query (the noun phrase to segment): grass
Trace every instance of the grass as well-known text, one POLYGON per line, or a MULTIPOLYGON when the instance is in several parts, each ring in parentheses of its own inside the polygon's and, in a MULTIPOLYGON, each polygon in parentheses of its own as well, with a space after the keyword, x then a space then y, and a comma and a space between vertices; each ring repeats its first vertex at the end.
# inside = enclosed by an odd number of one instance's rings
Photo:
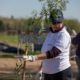
POLYGON ((0 58, 14 58, 16 54, 12 53, 8 53, 0 52, 0 58))
POLYGON ((0 41, 6 42, 9 43, 14 43, 14 44, 18 43, 18 36, 16 35, 12 35, 0 34, 0 41))
MULTIPOLYGON (((0 42, 7 43, 10 45, 18 47, 19 46, 18 43, 18 36, 16 35, 10 35, 4 34, 0 34, 0 42)), ((5 57, 6 58, 10 57, 14 57, 15 54, 13 53, 10 54, 6 53, 1 53, 0 51, 0 57, 5 57)), ((40 53, 40 51, 36 51, 32 52, 31 51, 27 54, 31 55, 35 55, 40 53)), ((24 51, 25 47, 25 44, 21 44, 20 49, 21 47, 24 51)))

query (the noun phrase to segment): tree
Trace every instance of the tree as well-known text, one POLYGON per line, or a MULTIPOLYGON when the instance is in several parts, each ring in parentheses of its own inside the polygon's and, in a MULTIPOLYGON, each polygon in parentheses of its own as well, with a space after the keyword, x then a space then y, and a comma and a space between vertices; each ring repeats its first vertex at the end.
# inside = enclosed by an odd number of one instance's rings
POLYGON ((48 16, 53 9, 55 9, 66 10, 66 5, 68 2, 68 0, 39 0, 37 1, 42 2, 42 9, 40 14, 43 18, 44 15, 46 22, 48 18, 48 16))

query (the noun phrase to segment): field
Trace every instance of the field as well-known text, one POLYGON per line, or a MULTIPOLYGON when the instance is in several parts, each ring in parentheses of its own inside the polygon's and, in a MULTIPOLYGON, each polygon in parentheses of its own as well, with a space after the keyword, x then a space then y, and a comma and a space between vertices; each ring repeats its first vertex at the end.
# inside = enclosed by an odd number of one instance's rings
MULTIPOLYGON (((23 75, 16 74, 16 65, 17 61, 19 65, 20 64, 19 60, 15 58, 8 58, 8 56, 7 54, 7 58, 4 58, 0 57, 0 80, 21 80, 21 76, 23 75)), ((0 33, 0 42, 6 43, 10 45, 9 47, 15 46, 18 47, 18 39, 17 35, 11 36, 13 35, 1 35, 0 33)), ((34 77, 39 68, 40 64, 41 61, 32 62, 26 61, 26 71, 25 69, 27 75, 28 74, 32 74, 33 72, 34 75, 34 77)), ((73 76, 73 80, 75 80, 76 75, 77 71, 77 68, 75 60, 72 60, 70 61, 72 66, 71 65, 73 76)), ((9 57, 14 55, 15 54, 9 53, 10 56, 9 57)), ((0 52, 0 56, 4 54, 0 52)), ((28 80, 27 77, 26 80, 28 80)), ((32 80, 34 80, 33 77, 32 80)), ((31 80, 30 78, 29 80, 31 80)), ((11 48, 10 49, 11 51, 11 48)), ((5 54, 6 56, 6 53, 5 54)))
POLYGON ((6 42, 9 43, 16 43, 14 44, 18 43, 18 36, 16 35, 12 35, 0 34, 0 41, 6 42))

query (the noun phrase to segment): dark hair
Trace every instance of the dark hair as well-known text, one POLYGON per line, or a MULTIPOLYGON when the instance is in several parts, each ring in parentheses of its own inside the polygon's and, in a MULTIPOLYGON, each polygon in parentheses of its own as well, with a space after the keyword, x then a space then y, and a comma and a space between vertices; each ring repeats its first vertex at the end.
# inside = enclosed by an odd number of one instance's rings
POLYGON ((64 19, 62 11, 58 9, 53 9, 50 13, 50 17, 49 17, 51 22, 54 24, 63 22, 64 19))

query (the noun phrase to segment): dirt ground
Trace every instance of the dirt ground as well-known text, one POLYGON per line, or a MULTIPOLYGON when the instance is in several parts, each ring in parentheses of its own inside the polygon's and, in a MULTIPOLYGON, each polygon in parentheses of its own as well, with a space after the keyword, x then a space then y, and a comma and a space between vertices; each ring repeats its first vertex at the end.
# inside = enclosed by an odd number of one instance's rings
MULTIPOLYGON (((20 61, 18 59, 14 58, 0 58, 0 71, 3 69, 14 69, 16 67, 16 63, 20 63, 20 61)), ((34 67, 34 66, 39 67, 41 62, 42 61, 37 61, 33 62, 26 61, 26 67, 31 67, 29 66, 34 67)), ((73 70, 77 69, 76 62, 73 60, 69 61, 71 62, 72 68, 73 70)))
MULTIPOLYGON (((20 60, 15 58, 0 58, 0 72, 3 73, 7 71, 12 71, 17 67, 16 64, 17 62, 19 66, 19 64, 21 64, 20 60)), ((26 61, 26 68, 31 68, 33 70, 37 71, 40 65, 41 61, 37 61, 33 62, 26 61)), ((23 61, 23 60, 22 59, 22 61, 23 61)))
MULTIPOLYGON (((0 58, 0 74, 3 73, 11 73, 15 72, 16 64, 16 63, 20 64, 20 61, 18 59, 12 58, 0 58)), ((41 61, 37 61, 33 62, 26 61, 26 69, 29 69, 33 71, 38 71, 39 67, 41 63, 41 61)), ((75 77, 77 70, 76 62, 73 60, 71 61, 72 69, 73 77, 75 77)))

